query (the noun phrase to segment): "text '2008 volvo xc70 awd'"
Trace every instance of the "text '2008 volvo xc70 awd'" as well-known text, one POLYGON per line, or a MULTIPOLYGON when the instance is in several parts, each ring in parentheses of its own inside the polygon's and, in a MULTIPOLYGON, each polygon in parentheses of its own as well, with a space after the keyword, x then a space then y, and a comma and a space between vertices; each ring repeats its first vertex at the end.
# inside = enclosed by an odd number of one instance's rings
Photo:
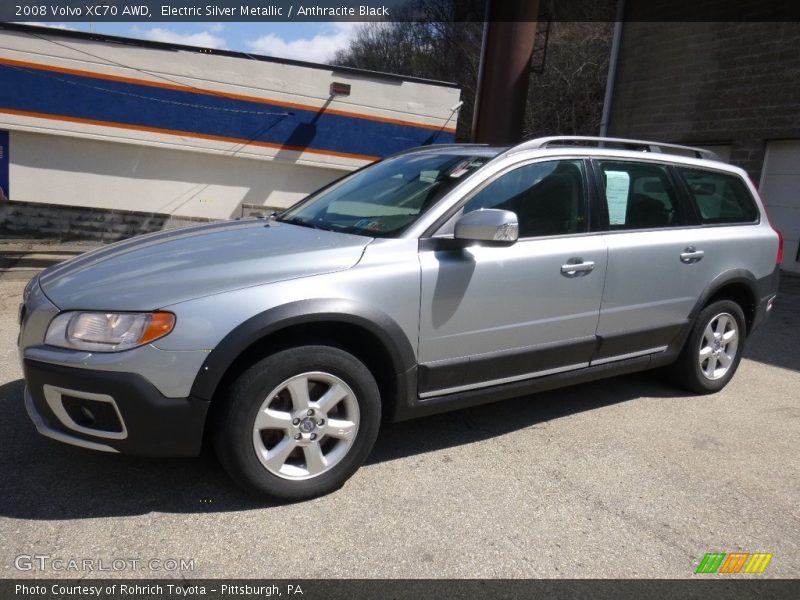
POLYGON ((256 495, 300 499, 327 493, 341 486, 369 456, 382 419, 399 420, 648 368, 669 367, 678 382, 698 394, 718 391, 730 381, 740 361, 746 337, 769 315, 777 288, 783 239, 770 225, 754 187, 742 170, 722 163, 706 150, 637 141, 590 138, 539 138, 508 149, 471 145, 429 146, 395 155, 348 175, 270 219, 226 222, 151 234, 105 247, 44 271, 27 285, 20 314, 19 348, 26 382, 25 405, 34 424, 43 435, 85 448, 143 455, 195 455, 208 431, 223 465, 237 482, 256 495))

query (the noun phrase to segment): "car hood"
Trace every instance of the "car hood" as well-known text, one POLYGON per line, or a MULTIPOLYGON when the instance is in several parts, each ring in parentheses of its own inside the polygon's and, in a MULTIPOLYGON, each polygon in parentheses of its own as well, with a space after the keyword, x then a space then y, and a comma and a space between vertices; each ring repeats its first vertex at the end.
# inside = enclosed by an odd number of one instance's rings
POLYGON ((348 269, 359 261, 365 247, 373 238, 338 233, 265 220, 246 220, 196 226, 141 236, 92 251, 44 271, 40 276, 40 285, 50 300, 62 310, 152 310, 187 300, 240 288, 348 269))

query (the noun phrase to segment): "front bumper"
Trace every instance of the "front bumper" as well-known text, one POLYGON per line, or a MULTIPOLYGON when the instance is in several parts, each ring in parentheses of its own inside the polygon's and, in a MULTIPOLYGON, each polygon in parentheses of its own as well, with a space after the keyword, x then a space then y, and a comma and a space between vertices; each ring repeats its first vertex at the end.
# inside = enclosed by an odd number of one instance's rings
POLYGON ((200 453, 209 401, 197 398, 167 398, 143 377, 133 373, 111 372, 49 364, 25 358, 23 362, 24 377, 26 382, 25 401, 26 409, 33 423, 41 434, 56 440, 89 449, 143 456, 194 456, 200 453))

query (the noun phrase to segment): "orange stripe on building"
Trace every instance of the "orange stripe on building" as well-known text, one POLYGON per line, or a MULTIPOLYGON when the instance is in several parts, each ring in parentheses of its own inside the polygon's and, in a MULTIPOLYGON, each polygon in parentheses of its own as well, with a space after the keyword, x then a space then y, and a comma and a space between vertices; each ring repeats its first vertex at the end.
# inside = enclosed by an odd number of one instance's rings
POLYGON ((310 153, 362 160, 375 161, 381 157, 305 147, 300 147, 249 139, 162 128, 142 125, 130 124, 46 113, 40 113, 0 107, 0 113, 4 113, 19 116, 56 120, 81 124, 115 128, 185 137, 190 137, 202 139, 271 148, 279 150, 288 150, 303 153, 310 153))

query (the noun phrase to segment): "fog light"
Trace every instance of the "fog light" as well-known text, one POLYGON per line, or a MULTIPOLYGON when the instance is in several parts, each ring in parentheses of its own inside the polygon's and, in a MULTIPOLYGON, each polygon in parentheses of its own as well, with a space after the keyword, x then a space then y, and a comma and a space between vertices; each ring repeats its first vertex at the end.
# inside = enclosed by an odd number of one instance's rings
POLYGON ((80 411, 81 421, 79 424, 89 426, 93 425, 95 423, 96 419, 94 415, 91 410, 84 406, 80 406, 79 413, 80 411))

